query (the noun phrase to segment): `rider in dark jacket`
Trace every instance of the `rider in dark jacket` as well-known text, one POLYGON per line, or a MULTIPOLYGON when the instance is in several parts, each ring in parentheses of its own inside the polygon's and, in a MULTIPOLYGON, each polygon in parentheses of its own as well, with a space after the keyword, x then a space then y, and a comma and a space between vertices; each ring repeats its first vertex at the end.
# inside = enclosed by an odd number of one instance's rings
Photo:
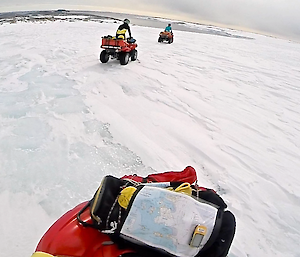
POLYGON ((132 37, 131 34, 130 26, 129 25, 130 21, 128 19, 124 19, 123 25, 122 23, 118 28, 117 32, 116 33, 116 38, 119 39, 125 39, 125 36, 127 29, 129 34, 130 39, 132 37))

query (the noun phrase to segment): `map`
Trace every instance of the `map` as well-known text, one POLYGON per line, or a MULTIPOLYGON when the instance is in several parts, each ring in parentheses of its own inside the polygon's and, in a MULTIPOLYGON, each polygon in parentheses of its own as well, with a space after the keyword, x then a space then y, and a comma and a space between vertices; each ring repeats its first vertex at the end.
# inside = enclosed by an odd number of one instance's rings
POLYGON ((145 186, 140 191, 135 198, 125 222, 121 230, 121 235, 127 238, 128 240, 133 239, 144 244, 163 249, 168 252, 177 256, 195 256, 207 241, 212 232, 217 212, 216 208, 207 204, 199 202, 191 197, 185 194, 149 186, 145 186), (203 225, 207 228, 207 232, 202 241, 199 247, 193 247, 189 245, 194 231, 197 225, 203 225))

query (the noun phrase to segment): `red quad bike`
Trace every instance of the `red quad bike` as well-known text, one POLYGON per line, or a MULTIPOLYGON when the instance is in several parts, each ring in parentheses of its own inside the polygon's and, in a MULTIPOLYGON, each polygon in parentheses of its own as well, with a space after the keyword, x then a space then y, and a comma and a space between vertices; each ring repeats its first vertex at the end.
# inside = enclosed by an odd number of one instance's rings
POLYGON ((121 65, 127 65, 129 61, 130 57, 132 62, 136 60, 137 60, 137 56, 138 54, 136 49, 137 45, 135 42, 136 40, 132 38, 128 38, 127 40, 123 39, 116 39, 110 36, 104 36, 106 37, 102 37, 102 43, 101 48, 105 49, 101 52, 100 57, 100 61, 103 63, 107 63, 110 57, 119 60, 121 65))
MULTIPOLYGON (((66 213, 55 222, 42 237, 37 246, 36 250, 31 257, 121 257, 142 257, 134 252, 130 246, 119 247, 116 243, 112 242, 109 236, 94 228, 84 225, 84 223, 92 223, 91 213, 88 207, 89 201, 85 201, 66 213)), ((135 175, 127 175, 122 177, 121 179, 125 180, 127 179, 143 183, 164 182, 181 181, 185 181, 191 184, 197 181, 197 176, 194 167, 188 166, 183 171, 177 172, 172 171, 149 175, 145 178, 135 175)))
POLYGON ((167 41, 169 44, 173 43, 174 36, 172 32, 168 32, 164 31, 165 32, 160 32, 159 36, 158 41, 159 42, 167 41))

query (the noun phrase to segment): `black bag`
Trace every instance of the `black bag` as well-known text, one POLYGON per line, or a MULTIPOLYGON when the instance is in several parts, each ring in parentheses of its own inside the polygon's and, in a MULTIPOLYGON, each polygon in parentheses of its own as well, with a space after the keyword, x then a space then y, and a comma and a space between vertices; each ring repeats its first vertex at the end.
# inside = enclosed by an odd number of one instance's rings
POLYGON ((125 186, 129 184, 129 182, 124 180, 119 179, 115 177, 109 175, 104 177, 99 187, 93 197, 83 209, 79 212, 77 216, 77 220, 84 226, 88 227, 92 227, 99 230, 105 230, 110 229, 110 222, 114 220, 118 220, 124 214, 125 210, 120 207, 117 203, 118 196, 120 192, 125 186), (81 220, 80 215, 88 208, 90 209, 90 213, 93 223, 89 223, 81 220))
MULTIPOLYGON (((112 176, 106 176, 94 196, 85 209, 89 206, 93 224, 87 224, 79 219, 80 223, 87 226, 91 226, 110 236, 112 240, 118 244, 131 247, 143 255, 147 256, 154 254, 168 256, 188 256, 193 257, 210 247, 215 240, 219 232, 222 221, 223 209, 204 200, 198 199, 194 197, 160 188, 154 187, 155 183, 151 183, 146 186, 142 184, 127 181, 116 178, 112 176), (202 236, 198 246, 188 253, 183 250, 190 251, 190 244, 198 240, 193 237, 193 233, 198 224, 201 216, 206 216, 206 214, 199 214, 201 209, 210 210, 214 220, 210 221, 211 225, 206 237, 202 236), (148 216, 148 210, 157 213, 160 218, 165 219, 166 222, 159 222, 155 233, 161 233, 161 238, 157 241, 148 240, 154 232, 144 234, 134 232, 140 230, 131 228, 144 228, 146 232, 151 230, 156 225, 156 217, 148 216), (130 199, 127 209, 122 208, 118 202, 118 198, 122 190, 129 186, 133 186, 137 187, 130 199), (176 218, 172 219, 167 218, 172 217, 172 213, 174 206, 178 209, 175 216, 179 213, 182 217, 177 216, 182 224, 174 224, 179 222, 176 218), (173 249, 173 245, 167 247, 174 242, 176 248, 178 244, 184 252, 179 253, 173 249), (172 230, 185 231, 186 228, 187 233, 177 234, 172 239, 172 230), (185 215, 193 218, 189 221, 183 222, 185 215), (186 203, 192 208, 181 208, 181 205, 186 203), (164 238, 164 232, 165 234, 166 243, 157 242, 164 238), (175 198, 174 202, 168 202, 168 197, 175 198), (160 198, 159 194, 165 194, 167 197, 160 198), (166 215, 161 213, 163 211, 170 213, 166 215), (171 221, 171 225, 163 225, 171 221), (147 204, 147 200, 153 201, 147 204), (146 223, 141 219, 147 219, 146 223), (203 245, 200 244, 203 238, 203 245), (140 208, 145 208, 140 212, 140 208), (159 198, 155 198, 158 194, 159 198)), ((182 183, 174 183, 175 187, 182 183)), ((80 212, 78 216, 80 219, 80 212)))

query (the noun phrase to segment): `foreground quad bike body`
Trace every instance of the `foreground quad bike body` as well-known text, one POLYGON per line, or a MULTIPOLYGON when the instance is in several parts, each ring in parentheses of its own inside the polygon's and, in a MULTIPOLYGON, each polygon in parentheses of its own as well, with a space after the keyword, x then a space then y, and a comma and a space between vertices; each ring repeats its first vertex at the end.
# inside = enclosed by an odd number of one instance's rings
MULTIPOLYGON (((119 247, 116 243, 112 242, 110 237, 96 229, 85 225, 87 223, 92 224, 93 222, 91 215, 91 210, 88 208, 90 200, 80 204, 60 217, 47 231, 40 240, 32 257, 121 257, 142 257, 138 254, 129 246, 119 247)), ((126 175, 121 178, 125 180, 130 180, 142 183, 147 183, 171 181, 186 181, 192 184, 197 180, 196 170, 189 166, 180 172, 167 172, 156 174, 151 174, 144 178, 136 175, 126 175)))
POLYGON ((130 38, 126 40, 124 39, 116 39, 110 36, 105 36, 107 37, 102 37, 102 43, 101 48, 105 49, 101 52, 100 57, 100 61, 103 63, 107 63, 110 57, 119 60, 121 65, 127 65, 130 59, 133 61, 137 60, 137 49, 136 51, 137 44, 135 43, 135 39, 130 38))
POLYGON ((159 42, 167 41, 170 45, 172 42, 173 44, 174 36, 172 32, 160 32, 159 36, 158 41, 159 42))
MULTIPOLYGON (((69 211, 56 221, 42 238, 37 246, 36 251, 32 256, 33 257, 71 256, 74 257, 116 257, 121 256, 128 257, 132 255, 128 254, 134 252, 130 248, 120 249, 115 243, 111 242, 109 236, 89 227, 85 227, 78 223, 77 218, 78 214, 88 202, 84 202, 69 211)), ((90 212, 86 209, 81 215, 82 219, 87 222, 91 222, 90 212)))

